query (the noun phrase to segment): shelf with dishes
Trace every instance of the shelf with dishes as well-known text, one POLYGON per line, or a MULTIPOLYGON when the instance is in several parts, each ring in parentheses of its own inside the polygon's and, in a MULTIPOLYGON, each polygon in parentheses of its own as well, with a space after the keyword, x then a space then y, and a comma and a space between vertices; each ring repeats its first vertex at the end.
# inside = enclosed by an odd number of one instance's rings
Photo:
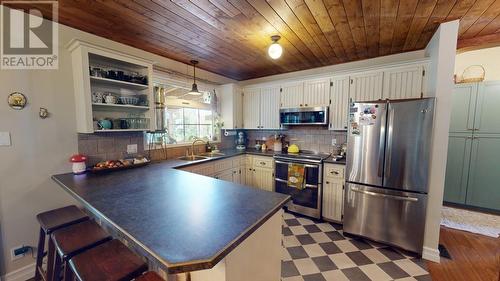
MULTIPOLYGON (((93 119, 93 128, 95 133, 102 132, 122 132, 145 131, 150 131, 150 119, 142 116, 143 115, 136 115, 136 117, 122 117, 119 115, 112 116, 112 114, 107 114, 98 116, 93 119)), ((134 116, 132 113, 130 116, 134 116)))
POLYGON ((153 86, 151 79, 153 75, 153 62, 142 58, 79 40, 74 39, 68 46, 73 62, 74 88, 77 122, 77 132, 82 133, 145 131, 154 130, 155 125, 154 118, 153 86))
POLYGON ((108 78, 92 76, 91 74, 90 79, 91 81, 96 84, 101 84, 106 86, 119 87, 134 90, 143 90, 148 89, 149 85, 145 84, 147 85, 137 83, 118 80, 108 78))

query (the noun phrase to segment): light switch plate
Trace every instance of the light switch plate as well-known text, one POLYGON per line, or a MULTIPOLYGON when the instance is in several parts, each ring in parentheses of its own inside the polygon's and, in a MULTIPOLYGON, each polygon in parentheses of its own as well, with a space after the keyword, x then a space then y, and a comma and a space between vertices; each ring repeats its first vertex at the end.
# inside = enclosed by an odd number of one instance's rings
POLYGON ((334 146, 337 144, 336 138, 332 138, 331 145, 334 146))
POLYGON ((132 154, 137 153, 137 144, 129 144, 131 145, 127 145, 127 152, 128 154, 132 154))
POLYGON ((0 146, 11 146, 11 143, 10 132, 0 132, 0 146))

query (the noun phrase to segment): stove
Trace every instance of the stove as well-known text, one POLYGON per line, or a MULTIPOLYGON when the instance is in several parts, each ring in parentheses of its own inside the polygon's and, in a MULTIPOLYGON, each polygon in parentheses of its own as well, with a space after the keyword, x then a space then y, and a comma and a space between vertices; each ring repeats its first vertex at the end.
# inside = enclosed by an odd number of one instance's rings
POLYGON ((322 180, 323 166, 323 161, 331 155, 323 153, 317 153, 310 151, 300 151, 300 153, 280 153, 274 155, 275 163, 275 191, 292 196, 292 200, 287 203, 286 207, 291 211, 319 219, 321 216, 322 180), (292 177, 296 177, 294 173, 298 170, 303 171, 301 183, 297 184, 293 182, 292 177))
POLYGON ((278 153, 274 155, 274 158, 278 160, 293 160, 297 161, 306 162, 321 163, 331 155, 332 154, 320 153, 306 150, 302 150, 298 153, 278 153))

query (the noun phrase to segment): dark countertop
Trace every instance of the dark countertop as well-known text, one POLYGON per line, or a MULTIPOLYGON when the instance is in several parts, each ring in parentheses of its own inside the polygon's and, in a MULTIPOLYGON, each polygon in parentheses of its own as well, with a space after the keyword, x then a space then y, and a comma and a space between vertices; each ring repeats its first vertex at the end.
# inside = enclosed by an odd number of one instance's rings
MULTIPOLYGON (((109 224, 121 235, 146 252, 147 256, 164 267, 170 273, 175 273, 212 268, 233 249, 257 229, 274 214, 289 200, 289 196, 261 190, 178 170, 172 168, 184 165, 187 161, 173 160, 150 164, 144 167, 97 175, 93 174, 75 175, 70 173, 51 176, 54 180, 86 207, 92 213, 109 224)), ((267 155, 265 152, 257 155, 267 155)))
POLYGON ((326 159, 325 158, 324 163, 338 164, 342 165, 346 165, 346 159, 345 157, 339 160, 336 161, 332 158, 334 157, 330 157, 326 159))

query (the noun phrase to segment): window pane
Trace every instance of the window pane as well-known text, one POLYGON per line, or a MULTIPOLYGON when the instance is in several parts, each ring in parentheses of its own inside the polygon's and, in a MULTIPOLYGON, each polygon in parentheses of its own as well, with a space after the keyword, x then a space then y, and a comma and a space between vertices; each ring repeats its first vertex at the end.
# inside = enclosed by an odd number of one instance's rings
POLYGON ((198 137, 198 125, 185 125, 185 141, 191 142, 192 141, 198 137))
POLYGON ((196 109, 188 108, 184 108, 184 124, 198 124, 198 110, 196 109))
POLYGON ((200 124, 209 124, 211 125, 213 121, 212 112, 211 110, 199 110, 200 118, 200 124))
POLYGON ((177 125, 183 124, 183 109, 181 108, 168 108, 167 112, 168 114, 167 118, 169 126, 171 124, 179 124, 177 125))
POLYGON ((176 143, 184 142, 184 126, 182 125, 174 125, 170 127, 169 126, 170 135, 173 138, 178 142, 176 143))
POLYGON ((200 138, 206 139, 208 140, 212 140, 213 131, 212 130, 212 125, 200 125, 200 138))

